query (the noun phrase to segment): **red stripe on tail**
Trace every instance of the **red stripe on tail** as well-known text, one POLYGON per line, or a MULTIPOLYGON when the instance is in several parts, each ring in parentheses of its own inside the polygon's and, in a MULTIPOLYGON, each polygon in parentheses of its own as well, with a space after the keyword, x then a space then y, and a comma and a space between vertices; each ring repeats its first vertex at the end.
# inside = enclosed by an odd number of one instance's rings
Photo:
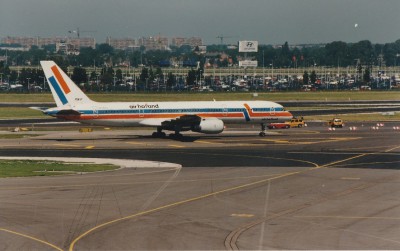
POLYGON ((65 93, 66 94, 67 94, 71 92, 68 86, 65 81, 62 77, 61 74, 56 65, 54 65, 51 69, 53 72, 58 82, 61 86, 65 93))

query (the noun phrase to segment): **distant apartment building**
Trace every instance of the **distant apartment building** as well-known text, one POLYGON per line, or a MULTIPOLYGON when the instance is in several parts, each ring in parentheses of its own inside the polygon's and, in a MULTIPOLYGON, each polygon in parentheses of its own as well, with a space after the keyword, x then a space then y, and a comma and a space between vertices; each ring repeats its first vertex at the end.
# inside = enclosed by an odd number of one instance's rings
POLYGON ((9 37, 9 36, 2 39, 2 44, 13 45, 20 45, 23 47, 27 47, 29 48, 33 46, 38 46, 38 38, 32 37, 9 37))
POLYGON ((106 42, 107 44, 116 49, 124 50, 131 49, 138 47, 138 46, 135 39, 131 38, 117 38, 107 37, 106 42))
POLYGON ((139 46, 143 46, 147 49, 145 50, 168 50, 169 48, 168 38, 166 37, 160 36, 156 36, 154 37, 145 37, 139 38, 138 43, 139 46))
POLYGON ((56 45, 56 50, 57 52, 61 52, 67 55, 79 55, 79 47, 78 47, 75 45, 67 42, 63 42, 63 41, 61 42, 57 42, 56 45))
POLYGON ((42 46, 60 43, 68 43, 74 46, 79 48, 84 47, 88 47, 95 48, 96 44, 96 42, 94 38, 87 37, 81 38, 74 38, 52 37, 46 38, 40 37, 6 37, 1 40, 2 44, 12 45, 15 44, 21 45, 21 46, 26 48, 30 48, 33 46, 44 47, 42 46))
POLYGON ((188 45, 192 47, 201 46, 203 45, 202 40, 202 38, 198 37, 192 37, 188 38, 180 37, 174 37, 173 39, 172 37, 171 45, 178 47, 180 47, 184 45, 188 45))
POLYGON ((95 49, 96 47, 96 40, 92 37, 82 37, 78 38, 68 38, 67 41, 68 41, 72 44, 78 47, 78 48, 89 47, 95 49))

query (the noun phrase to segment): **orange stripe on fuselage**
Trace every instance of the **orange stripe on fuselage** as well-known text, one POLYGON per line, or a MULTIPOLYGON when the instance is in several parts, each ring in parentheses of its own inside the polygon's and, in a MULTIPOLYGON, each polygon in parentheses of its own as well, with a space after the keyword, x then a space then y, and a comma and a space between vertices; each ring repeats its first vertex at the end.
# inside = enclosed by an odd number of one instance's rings
POLYGON ((68 86, 61 75, 61 74, 56 65, 54 65, 51 69, 55 76, 58 82, 61 86, 64 91, 65 94, 67 94, 71 92, 68 86))
POLYGON ((253 114, 252 110, 248 104, 246 103, 245 102, 244 106, 246 109, 250 117, 254 116, 256 114, 253 114))
MULTIPOLYGON (((71 119, 75 120, 78 119, 82 120, 111 119, 109 120, 116 119, 144 119, 155 118, 174 119, 188 114, 96 114, 98 115, 90 114, 87 115, 74 116, 70 117, 66 116, 61 116, 65 119, 71 119)), ((202 114, 195 114, 202 118, 210 117, 215 117, 220 119, 227 118, 243 118, 243 113, 224 113, 202 114)), ((252 113, 253 118, 264 118, 272 115, 269 113, 252 113)), ((286 117, 288 116, 287 112, 278 112, 273 115, 275 117, 286 117)))

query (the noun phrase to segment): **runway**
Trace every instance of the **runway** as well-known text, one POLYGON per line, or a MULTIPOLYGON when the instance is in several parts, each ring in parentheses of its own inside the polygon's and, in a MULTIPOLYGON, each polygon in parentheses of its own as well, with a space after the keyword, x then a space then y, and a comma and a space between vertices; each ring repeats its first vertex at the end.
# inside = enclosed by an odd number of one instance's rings
POLYGON ((400 249, 400 143, 400 131, 393 129, 397 123, 387 124, 374 130, 375 124, 355 123, 334 131, 321 124, 313 124, 306 128, 270 131, 265 138, 257 137, 257 129, 231 128, 221 135, 185 134, 183 140, 150 138, 151 131, 97 131, 85 134, 74 131, 54 132, 28 132, 36 137, 0 140, 0 156, 40 156, 87 157, 150 160, 182 164, 182 168, 127 168, 112 172, 56 177, 10 178, 0 180, 0 250, 26 249, 71 250, 119 250, 156 249, 181 250, 292 249, 400 249))

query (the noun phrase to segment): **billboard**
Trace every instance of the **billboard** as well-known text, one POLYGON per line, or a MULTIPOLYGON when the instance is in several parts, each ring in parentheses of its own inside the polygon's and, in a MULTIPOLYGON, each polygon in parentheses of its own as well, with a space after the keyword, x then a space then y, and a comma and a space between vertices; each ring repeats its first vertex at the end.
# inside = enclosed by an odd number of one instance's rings
POLYGON ((258 41, 239 41, 239 52, 258 52, 258 41))
POLYGON ((258 66, 258 62, 256 61, 246 60, 242 60, 244 61, 239 61, 239 67, 256 67, 258 66))

